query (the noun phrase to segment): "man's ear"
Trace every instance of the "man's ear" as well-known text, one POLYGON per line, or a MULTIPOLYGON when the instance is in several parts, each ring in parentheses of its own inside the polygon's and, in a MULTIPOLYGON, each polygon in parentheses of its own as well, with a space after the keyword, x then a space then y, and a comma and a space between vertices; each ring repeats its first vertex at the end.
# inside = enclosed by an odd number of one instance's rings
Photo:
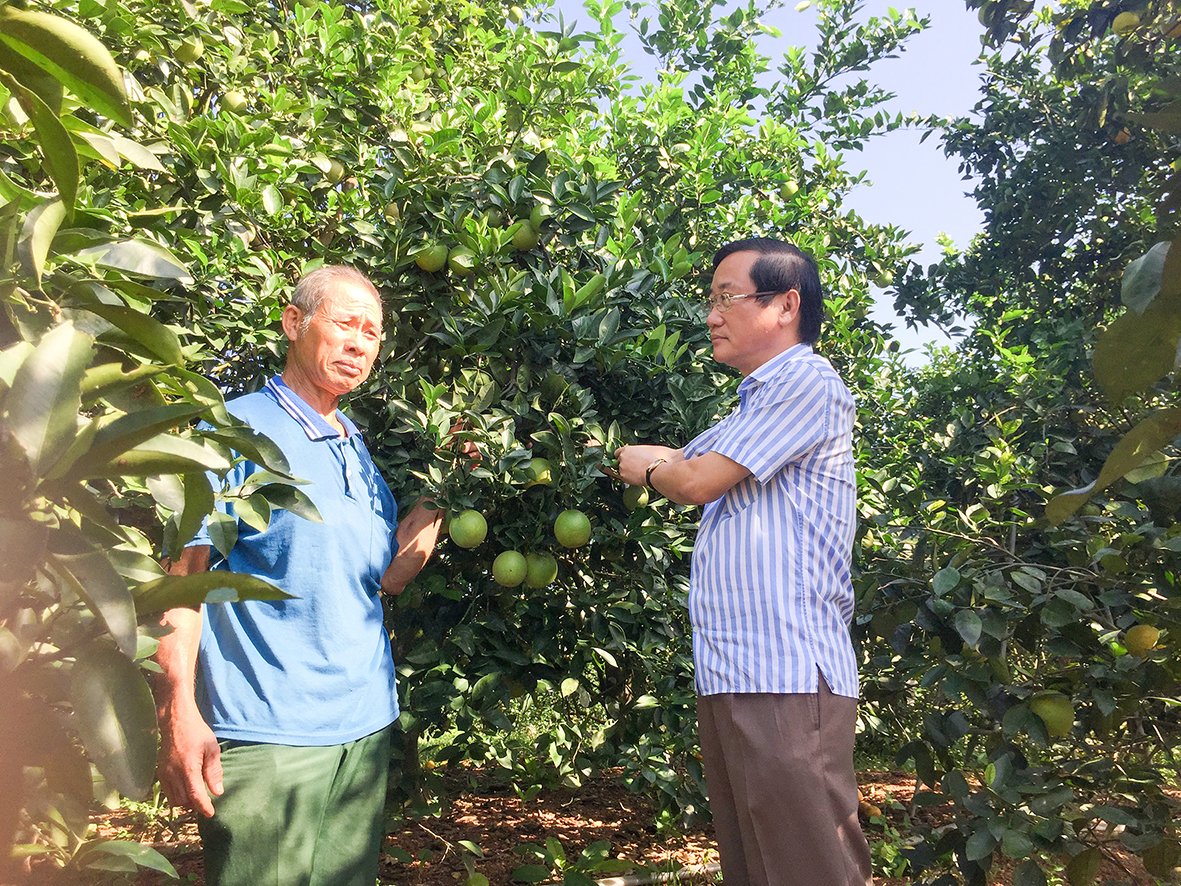
POLYGON ((781 325, 787 326, 795 324, 798 325, 801 311, 801 297, 799 291, 793 288, 787 291, 781 304, 779 319, 781 325))
POLYGON ((281 320, 283 330, 289 341, 293 342, 299 337, 299 329, 302 318, 302 313, 299 308, 292 304, 289 304, 284 307, 281 320))

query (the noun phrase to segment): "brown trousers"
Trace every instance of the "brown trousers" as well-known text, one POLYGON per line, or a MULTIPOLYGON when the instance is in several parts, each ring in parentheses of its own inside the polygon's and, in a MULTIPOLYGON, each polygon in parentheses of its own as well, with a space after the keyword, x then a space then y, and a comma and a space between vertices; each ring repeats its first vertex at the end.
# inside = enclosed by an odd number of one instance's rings
POLYGON ((857 788, 853 765, 856 699, 832 695, 822 676, 817 694, 725 694, 698 697, 698 719, 707 786, 718 840, 725 886, 867 886, 872 883, 870 853, 858 820, 857 788))

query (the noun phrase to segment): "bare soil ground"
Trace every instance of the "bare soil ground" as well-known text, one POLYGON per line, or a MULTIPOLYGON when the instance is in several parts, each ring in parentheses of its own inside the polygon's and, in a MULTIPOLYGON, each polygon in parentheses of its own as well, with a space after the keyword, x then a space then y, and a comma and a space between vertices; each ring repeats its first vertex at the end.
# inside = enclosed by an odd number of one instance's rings
MULTIPOLYGON (((465 791, 454 796, 441 816, 392 821, 381 864, 381 882, 398 886, 430 886, 464 883, 472 869, 484 875, 492 886, 509 886, 514 868, 537 859, 521 853, 525 844, 543 844, 547 838, 556 838, 571 859, 595 841, 610 841, 612 855, 633 862, 635 870, 676 869, 717 863, 716 847, 710 826, 671 837, 657 833, 650 803, 628 791, 613 774, 605 774, 579 789, 551 790, 527 801, 502 791, 465 791), (460 844, 464 840, 478 846, 484 857, 476 858, 460 844)), ((204 884, 196 827, 191 817, 177 811, 148 821, 126 811, 95 817, 101 834, 151 843, 177 866, 183 884, 204 884)), ((860 772, 863 824, 871 843, 889 838, 888 829, 906 833, 906 807, 914 790, 913 776, 897 772, 860 772)), ((1132 856, 1113 849, 1097 880, 1098 886, 1152 886, 1155 882, 1132 856)), ((164 876, 145 872, 135 880, 136 886, 176 882, 164 876)), ((1011 881, 1011 865, 994 876, 993 886, 1007 886, 1011 881)), ((902 886, 908 879, 877 879, 879 886, 902 886)), ((939 808, 920 809, 919 815, 940 817, 939 808)), ((696 877, 681 882, 717 882, 716 877, 696 877)))

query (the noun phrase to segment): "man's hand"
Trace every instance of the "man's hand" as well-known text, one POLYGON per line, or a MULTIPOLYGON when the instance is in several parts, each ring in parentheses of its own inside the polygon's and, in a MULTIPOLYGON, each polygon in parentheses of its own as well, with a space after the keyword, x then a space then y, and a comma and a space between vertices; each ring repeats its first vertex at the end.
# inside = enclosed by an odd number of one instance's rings
POLYGON ((468 458, 470 468, 478 467, 482 461, 482 455, 476 443, 470 438, 466 439, 462 436, 467 428, 466 421, 461 418, 455 421, 448 432, 448 438, 454 441, 458 453, 468 458))
POLYGON ((386 594, 399 595, 426 564, 435 549, 442 523, 443 511, 431 501, 424 500, 418 502, 399 523, 397 531, 398 550, 382 578, 381 587, 386 594))
POLYGON ((622 480, 632 485, 645 485, 647 468, 658 458, 663 458, 669 463, 679 462, 685 460, 681 450, 659 445, 627 445, 616 450, 616 456, 619 462, 618 472, 622 480))
POLYGON ((212 797, 220 796, 223 792, 220 750, 216 737, 195 708, 185 716, 173 713, 160 718, 162 726, 158 774, 161 785, 166 795, 173 804, 191 809, 206 817, 214 816, 212 797))

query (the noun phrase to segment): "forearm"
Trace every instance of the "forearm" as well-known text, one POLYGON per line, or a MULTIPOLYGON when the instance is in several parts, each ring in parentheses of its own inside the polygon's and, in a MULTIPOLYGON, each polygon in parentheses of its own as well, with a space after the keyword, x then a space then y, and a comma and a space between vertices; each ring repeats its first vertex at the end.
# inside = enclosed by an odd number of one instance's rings
POLYGON ((416 577, 430 559, 436 547, 442 523, 442 511, 434 507, 433 503, 423 501, 414 506, 399 525, 397 532, 398 550, 382 578, 381 587, 387 593, 398 594, 416 577))
POLYGON ((749 470, 727 457, 712 451, 690 459, 685 458, 683 450, 651 445, 624 446, 618 452, 620 466, 619 473, 623 480, 634 485, 648 484, 661 495, 680 504, 702 505, 718 499, 736 484, 750 475, 749 470))
POLYGON ((687 460, 683 458, 677 461, 670 461, 660 465, 651 472, 651 488, 660 495, 678 504, 691 505, 703 505, 720 497, 727 489, 715 487, 693 459, 687 460))
MULTIPOLYGON (((162 723, 171 718, 178 712, 191 713, 195 708, 195 679, 197 658, 202 625, 202 615, 200 609, 178 608, 164 612, 160 623, 172 630, 161 638, 155 659, 162 672, 155 681, 157 710, 162 723)), ((179 560, 169 566, 170 575, 185 575, 206 571, 209 563, 209 548, 200 546, 186 549, 179 560)))

